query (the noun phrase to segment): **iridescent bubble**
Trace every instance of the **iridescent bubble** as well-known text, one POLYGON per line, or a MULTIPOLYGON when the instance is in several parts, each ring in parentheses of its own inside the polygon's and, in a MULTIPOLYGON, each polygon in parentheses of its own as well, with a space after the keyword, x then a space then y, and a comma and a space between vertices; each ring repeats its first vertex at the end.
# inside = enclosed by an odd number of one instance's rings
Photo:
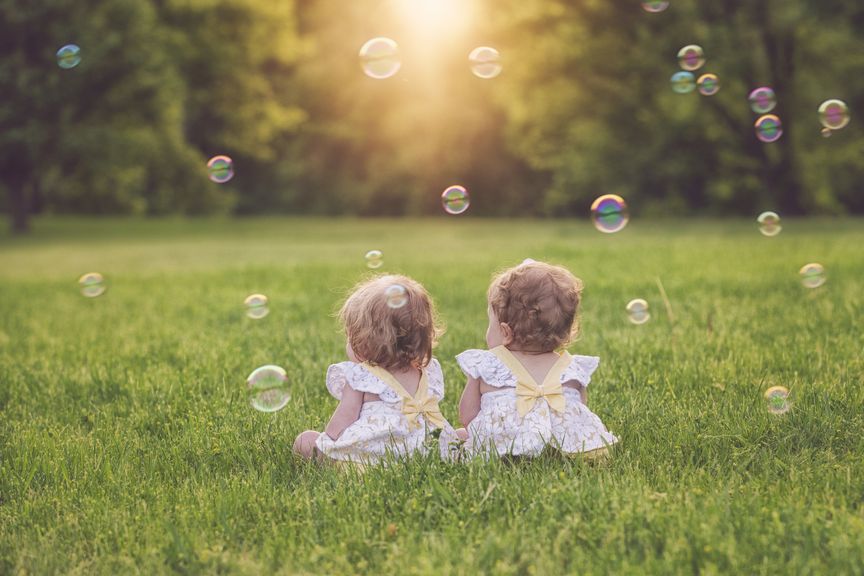
POLYGON ((772 114, 768 114, 760 117, 754 124, 756 131, 757 138, 764 143, 773 143, 780 139, 783 133, 781 119, 777 116, 772 114))
POLYGON ((469 60, 473 74, 479 78, 486 79, 491 79, 496 77, 502 72, 502 65, 500 61, 500 54, 496 49, 489 47, 477 47, 470 52, 469 56, 469 60))
POLYGON ((394 40, 384 37, 376 37, 366 42, 361 48, 359 54, 362 68, 365 74, 371 78, 376 79, 386 79, 392 77, 400 70, 401 66, 400 52, 398 45, 394 40))
POLYGON ((807 288, 814 289, 824 285, 827 280, 824 267, 818 263, 808 263, 799 270, 799 274, 803 285, 807 288))
POLYGON ((669 7, 669 2, 664 0, 646 0, 641 3, 643 8, 646 12, 653 13, 659 13, 664 11, 669 7))
POLYGON ((377 269, 383 266, 383 253, 379 250, 371 250, 366 253, 365 258, 366 262, 366 266, 371 269, 377 269))
POLYGON ((634 299, 627 304, 626 309, 630 322, 636 325, 642 325, 650 320, 649 304, 643 299, 634 299))
POLYGON ((775 212, 771 211, 767 211, 760 214, 757 219, 760 231, 764 236, 773 237, 780 233, 782 229, 780 216, 775 212))
POLYGON ((442 206, 446 213, 453 215, 458 215, 464 213, 470 207, 470 195, 465 187, 458 185, 454 185, 445 189, 441 196, 442 206))
POLYGON ((821 133, 822 137, 825 138, 829 138, 833 135, 833 131, 829 128, 822 128, 821 133))
POLYGON ((848 107, 845 102, 835 99, 825 101, 821 104, 818 110, 820 123, 827 129, 834 131, 845 128, 850 123, 850 117, 848 107))
POLYGON ((207 164, 210 180, 216 183, 222 184, 231 180, 234 175, 234 168, 233 161, 229 156, 219 155, 210 159, 207 164))
POLYGON ((693 71, 697 70, 703 66, 705 62, 704 51, 699 45, 689 45, 680 49, 678 53, 679 66, 686 71, 693 71))
POLYGON ((599 197, 593 202, 591 208, 592 216, 592 220, 596 229, 605 233, 614 233, 623 229, 627 224, 629 220, 629 213, 627 205, 623 198, 614 194, 607 194, 599 197))
POLYGON ((247 385, 250 405, 260 412, 275 412, 284 408, 290 399, 287 372, 282 368, 275 365, 265 365, 254 370, 247 378, 247 385))
POLYGON ((92 272, 81 276, 78 281, 81 293, 86 297, 93 298, 100 296, 105 292, 107 288, 103 277, 100 273, 92 272))
POLYGON ((754 90, 749 94, 748 98, 752 111, 758 114, 766 114, 772 111, 776 106, 776 96, 774 90, 769 87, 761 87, 754 90))
POLYGON ((80 47, 74 44, 68 44, 59 49, 56 54, 58 65, 64 69, 70 69, 75 67, 81 63, 80 47))
POLYGON ((394 284, 389 286, 385 290, 385 296, 388 307, 392 309, 398 309, 404 307, 408 301, 408 294, 406 288, 399 284, 394 284))
POLYGON ((719 92, 720 85, 718 76, 712 73, 706 73, 699 77, 697 81, 698 91, 705 96, 712 96, 719 92))
POLYGON ((691 72, 683 71, 679 71, 672 75, 670 80, 673 91, 679 94, 687 94, 692 92, 696 89, 695 77, 691 72))
POLYGON ((768 411, 773 414, 783 414, 789 411, 791 407, 791 403, 788 399, 789 393, 788 389, 782 386, 773 386, 765 391, 764 396, 768 404, 768 411))
POLYGON ((246 313, 247 317, 257 320, 266 317, 269 313, 269 302, 267 296, 262 294, 252 294, 243 301, 246 308, 246 313))

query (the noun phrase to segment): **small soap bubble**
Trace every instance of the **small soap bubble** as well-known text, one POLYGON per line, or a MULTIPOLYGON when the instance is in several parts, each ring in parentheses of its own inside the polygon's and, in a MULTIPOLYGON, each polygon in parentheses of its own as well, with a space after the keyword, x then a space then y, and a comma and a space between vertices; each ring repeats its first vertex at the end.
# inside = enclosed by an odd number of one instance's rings
POLYGON ((261 319, 265 317, 269 314, 269 301, 266 295, 260 294, 251 294, 243 301, 246 308, 246 315, 251 319, 261 319))
POLYGON ((705 63, 704 51, 699 45, 689 45, 680 49, 678 53, 679 66, 686 71, 695 71, 702 67, 705 63))
POLYGON ((395 75, 401 69, 401 59, 398 45, 394 40, 384 37, 376 37, 366 42, 361 48, 359 54, 363 71, 369 77, 375 79, 386 79, 395 75))
POLYGON ((673 91, 679 94, 687 94, 693 92, 696 87, 695 77, 691 72, 685 71, 679 71, 672 75, 670 80, 673 91))
POLYGON ((781 120, 778 116, 771 114, 761 116, 754 124, 757 137, 762 143, 773 143, 780 139, 783 133, 781 120))
POLYGON ((284 408, 290 399, 287 372, 279 366, 273 365, 265 365, 254 370, 247 378, 247 385, 250 403, 253 408, 262 412, 275 412, 284 408))
POLYGON ((59 49, 56 54, 58 65, 63 69, 71 69, 79 65, 81 61, 80 47, 74 44, 68 44, 59 49))
POLYGON ((653 13, 659 13, 665 11, 669 6, 669 2, 664 0, 646 0, 641 3, 643 8, 646 12, 653 13))
POLYGON ((626 309, 630 322, 636 325, 644 324, 650 320, 650 315, 649 306, 646 300, 642 299, 634 299, 627 304, 626 309))
POLYGON ((216 183, 222 184, 231 180, 234 175, 234 168, 233 161, 230 157, 223 155, 213 156, 208 162, 207 165, 210 180, 216 183))
POLYGON ((799 273, 803 286, 809 289, 814 289, 823 286, 827 280, 824 267, 818 263, 808 263, 799 270, 799 273))
POLYGON ((92 272, 81 276, 78 281, 81 293, 86 297, 93 298, 100 296, 105 293, 107 288, 103 277, 100 273, 92 272))
POLYGON ((848 107, 845 102, 835 99, 825 101, 821 104, 818 110, 820 123, 827 129, 833 131, 840 130, 846 127, 850 121, 850 117, 848 107))
POLYGON ((605 233, 616 233, 623 229, 627 224, 629 220, 629 213, 627 205, 623 198, 614 194, 607 194, 599 197, 593 202, 591 208, 592 216, 592 220, 596 229, 605 233))
POLYGON ((470 195, 465 187, 458 185, 448 187, 442 194, 441 199, 443 208, 448 214, 455 215, 463 214, 470 207, 470 195))
POLYGON ((365 258, 366 262, 366 266, 371 269, 377 269, 383 266, 383 253, 379 250, 371 250, 366 253, 365 258))
POLYGON ((699 77, 697 81, 698 91, 705 96, 712 96, 718 93, 720 88, 720 85, 718 76, 712 73, 706 73, 699 77))
POLYGON ((482 79, 492 79, 498 76, 502 71, 502 65, 500 61, 500 54, 496 49, 489 47, 477 47, 470 52, 469 59, 471 69, 474 75, 482 79))
POLYGON ((771 211, 767 211, 760 214, 757 219, 759 226, 759 230, 764 236, 771 237, 778 235, 782 229, 780 216, 775 212, 771 211))
POLYGON ((773 414, 783 414, 789 411, 791 407, 791 403, 788 399, 789 393, 788 389, 782 386, 773 386, 765 391, 764 396, 768 405, 768 411, 773 414))
POLYGON ((776 106, 776 96, 774 90, 769 87, 761 87, 754 90, 749 94, 748 98, 752 111, 757 114, 766 114, 772 111, 776 106))
POLYGON ((833 135, 833 131, 829 128, 822 128, 821 133, 822 137, 825 138, 829 138, 833 135))
POLYGON ((394 284, 389 286, 385 290, 385 296, 388 307, 392 309, 398 309, 404 307, 408 301, 408 296, 406 288, 399 284, 394 284))

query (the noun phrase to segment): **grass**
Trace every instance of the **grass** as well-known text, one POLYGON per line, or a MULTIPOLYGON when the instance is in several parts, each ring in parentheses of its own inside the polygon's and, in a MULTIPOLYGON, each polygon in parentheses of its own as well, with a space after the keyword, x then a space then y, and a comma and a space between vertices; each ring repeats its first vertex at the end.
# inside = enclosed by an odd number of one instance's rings
POLYGON ((647 573, 864 574, 864 361, 861 330, 864 307, 864 228, 861 221, 789 221, 778 238, 761 238, 751 222, 633 222, 622 233, 606 237, 585 224, 559 221, 486 221, 467 218, 385 221, 283 219, 212 221, 40 220, 28 239, 0 238, 0 573, 157 573, 640 574, 647 573), (525 462, 448 465, 429 457, 358 475, 302 463, 291 455, 291 441, 301 429, 322 427, 335 405, 323 386, 325 367, 344 358, 343 343, 332 313, 349 287, 365 274, 363 254, 373 247, 385 252, 385 270, 409 273, 429 288, 449 329, 435 354, 443 361, 449 394, 442 409, 453 422, 463 381, 452 356, 483 343, 486 289, 491 272, 529 257, 565 264, 586 281, 582 338, 571 350, 603 357, 591 389, 591 407, 623 441, 609 465, 599 467, 551 456, 525 462), (244 394, 245 375, 265 362, 284 365, 292 380, 293 400, 276 415, 252 411, 244 394), (794 408, 782 417, 769 414, 761 393, 773 384, 789 387, 794 408), (89 270, 103 273, 110 285, 105 296, 88 301, 77 292, 76 278, 89 270), (243 317, 242 300, 253 291, 268 294, 273 312, 260 322, 243 317), (811 260, 826 265, 827 285, 808 291, 798 282, 797 269, 811 260), (653 320, 641 327, 627 323, 624 305, 637 296, 650 301, 653 320), (669 297, 675 320, 669 318, 658 289, 658 277, 669 297))

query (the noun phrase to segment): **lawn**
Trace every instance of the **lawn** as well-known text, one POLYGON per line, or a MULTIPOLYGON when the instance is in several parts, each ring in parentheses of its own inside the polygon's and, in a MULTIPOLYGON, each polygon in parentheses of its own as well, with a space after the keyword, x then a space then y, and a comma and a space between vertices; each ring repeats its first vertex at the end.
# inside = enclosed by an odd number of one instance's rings
POLYGON ((0 573, 154 574, 158 573, 635 574, 651 573, 864 574, 864 221, 785 221, 781 235, 766 239, 751 221, 634 221, 621 234, 603 235, 584 222, 478 220, 467 216, 420 221, 276 219, 228 221, 39 220, 30 238, 0 237, 0 573), (350 286, 367 274, 363 254, 374 247, 384 252, 384 271, 406 272, 428 286, 449 329, 437 349, 448 382, 444 414, 454 422, 463 379, 452 357, 484 342, 486 288, 492 272, 528 257, 564 264, 585 281, 582 339, 570 350, 603 358, 590 388, 590 406, 622 441, 605 467, 551 455, 531 461, 449 465, 429 456, 359 474, 299 462, 290 451, 296 432, 322 426, 336 405, 322 384, 327 365, 344 359, 344 343, 332 313, 350 286), (283 411, 270 415, 251 410, 244 389, 247 373, 267 362, 283 365, 292 380, 292 400, 283 411), (109 286, 105 296, 87 300, 78 292, 77 277, 92 270, 104 274, 109 286), (769 413, 762 393, 774 384, 788 387, 793 408, 783 416, 769 413), (244 317, 243 299, 255 291, 270 296, 271 314, 258 322, 244 317), (799 282, 798 269, 813 260, 826 266, 828 283, 810 291, 799 282), (651 305, 652 321, 640 326, 629 324, 624 307, 632 298, 645 298, 651 305))

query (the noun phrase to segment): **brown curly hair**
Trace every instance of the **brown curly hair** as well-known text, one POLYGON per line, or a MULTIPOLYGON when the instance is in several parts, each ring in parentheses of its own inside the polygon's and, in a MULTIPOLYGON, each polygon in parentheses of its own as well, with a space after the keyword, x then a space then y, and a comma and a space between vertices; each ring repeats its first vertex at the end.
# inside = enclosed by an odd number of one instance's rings
POLYGON ((338 313, 348 341, 358 358, 386 369, 404 369, 412 366, 425 367, 432 358, 432 350, 443 331, 431 298, 423 286, 414 280, 403 275, 384 275, 365 280, 355 286, 338 313), (406 303, 396 309, 388 305, 387 288, 400 284, 405 290, 406 303))
POLYGON ((579 309, 583 286, 582 281, 565 268, 541 262, 530 262, 505 270, 495 276, 488 290, 488 300, 499 321, 508 324, 513 334, 512 345, 518 349, 541 352, 553 351, 567 346, 579 335, 579 309))

